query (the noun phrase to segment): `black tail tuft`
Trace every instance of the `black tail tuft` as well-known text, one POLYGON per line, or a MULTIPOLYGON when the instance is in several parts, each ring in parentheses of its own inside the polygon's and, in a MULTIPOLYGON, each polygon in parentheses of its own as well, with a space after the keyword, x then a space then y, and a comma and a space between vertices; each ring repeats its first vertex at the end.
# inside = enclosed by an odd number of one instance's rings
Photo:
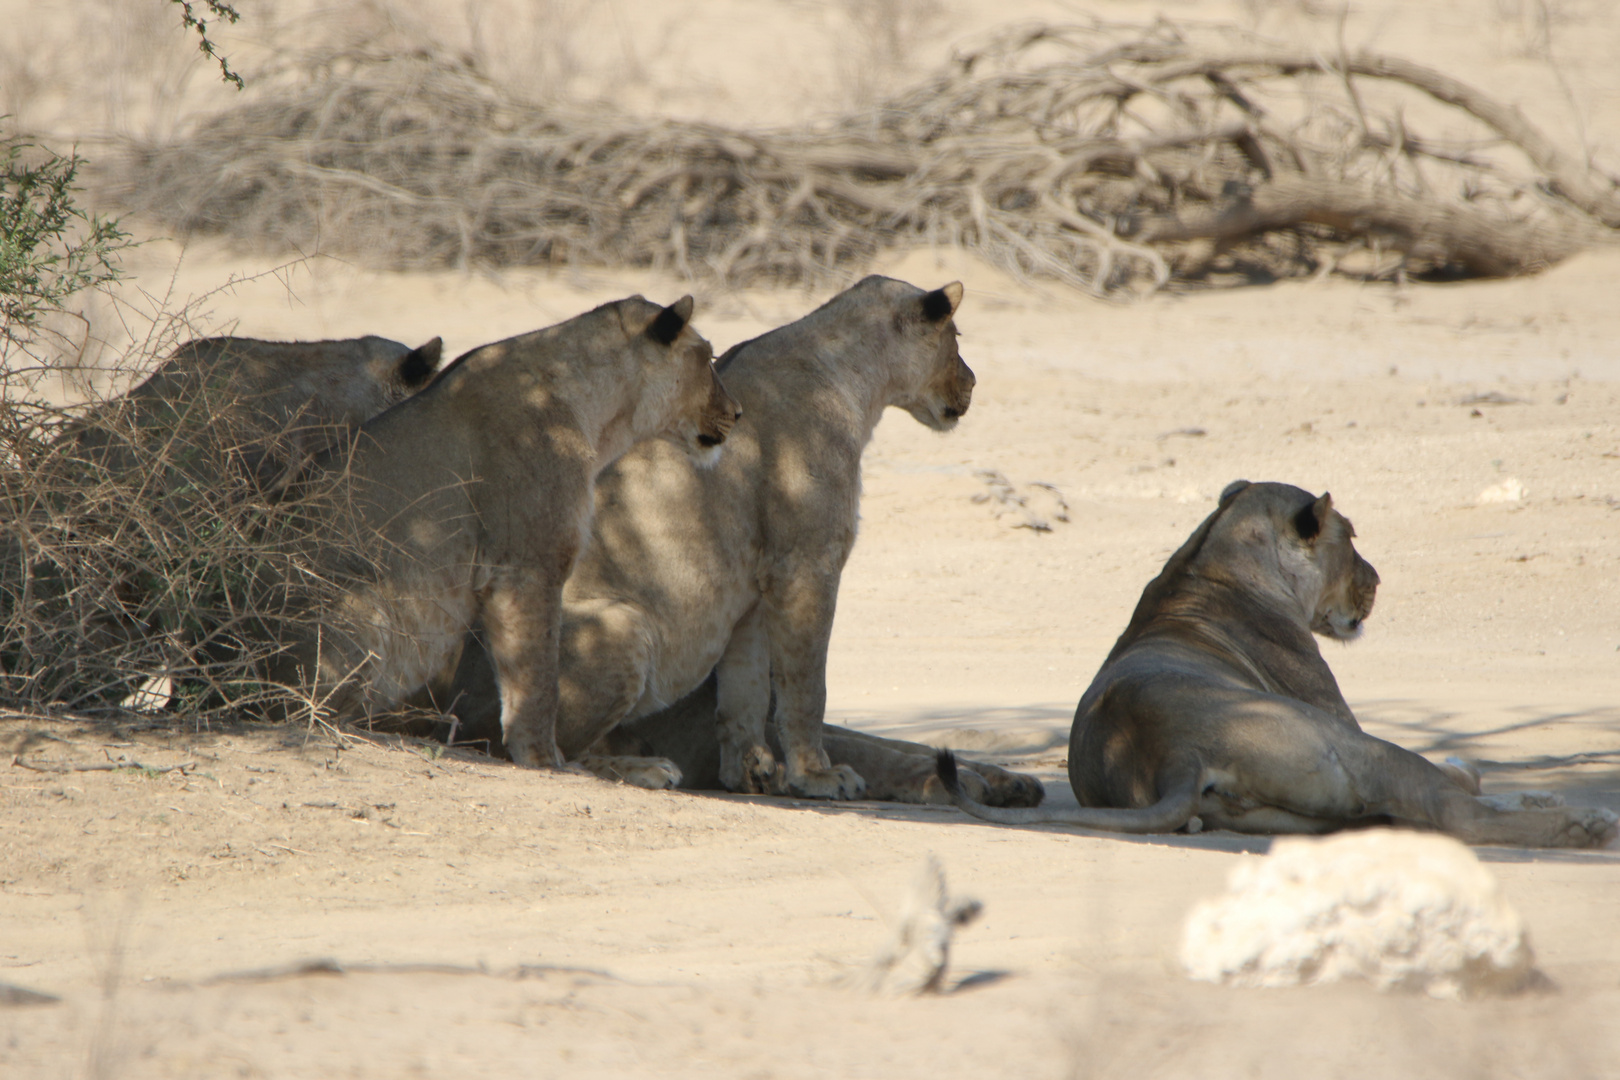
POLYGON ((939 749, 936 756, 936 772, 942 784, 953 799, 961 799, 963 795, 960 783, 956 761, 953 752, 947 749, 939 749))

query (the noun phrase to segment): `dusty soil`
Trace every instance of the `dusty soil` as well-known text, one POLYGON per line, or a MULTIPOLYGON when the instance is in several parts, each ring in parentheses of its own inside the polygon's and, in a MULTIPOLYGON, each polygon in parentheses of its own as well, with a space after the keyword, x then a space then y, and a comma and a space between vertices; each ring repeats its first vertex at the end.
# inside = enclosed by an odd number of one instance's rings
MULTIPOLYGON (((0 1074, 9 1077, 836 1076, 1612 1076, 1620 1039, 1620 856, 1481 849, 1531 928, 1548 988, 1510 999, 1459 1003, 1381 996, 1364 987, 1240 992, 1187 982, 1173 963, 1182 916, 1263 842, 1220 834, 1140 840, 983 826, 947 810, 647 792, 380 737, 336 739, 327 729, 192 730, 0 718, 0 982, 59 997, 57 1004, 0 1004, 0 1074), (958 934, 949 993, 919 1000, 875 1000, 843 984, 882 943, 904 891, 930 851, 986 915, 958 934), (35 770, 117 762, 146 768, 60 772, 35 770)), ((1328 656, 1367 729, 1428 755, 1462 754, 1485 764, 1487 791, 1535 787, 1620 810, 1620 306, 1620 254, 1592 252, 1535 279, 1445 287, 1304 283, 1108 306, 1028 287, 946 252, 898 254, 883 269, 927 287, 964 279, 963 353, 981 379, 971 413, 942 437, 893 412, 866 455, 863 533, 845 576, 829 674, 830 719, 972 751, 1043 776, 1053 802, 1072 801, 1062 773, 1069 714, 1149 577, 1238 476, 1332 491, 1385 582, 1365 640, 1328 656)), ((448 355, 633 291, 671 300, 690 286, 644 275, 385 275, 318 258, 211 296, 197 314, 208 326, 262 336, 445 336, 448 355)), ((1518 46, 1538 5, 1492 2, 1365 6, 1348 32, 1484 82, 1575 130, 1555 69, 1518 46)), ((1590 143, 1601 151, 1620 138, 1620 81, 1611 62, 1616 19, 1553 3, 1555 45, 1590 143)), ((269 267, 255 255, 154 241, 131 263, 141 286, 186 297, 269 267)), ((698 325, 720 348, 808 311, 822 296, 761 292, 700 298, 698 325)), ((1199 7, 1206 18, 1268 9, 1278 31, 1331 32, 1303 3, 1199 7)), ((1150 4, 1110 4, 1108 13, 1150 17, 1150 4)))

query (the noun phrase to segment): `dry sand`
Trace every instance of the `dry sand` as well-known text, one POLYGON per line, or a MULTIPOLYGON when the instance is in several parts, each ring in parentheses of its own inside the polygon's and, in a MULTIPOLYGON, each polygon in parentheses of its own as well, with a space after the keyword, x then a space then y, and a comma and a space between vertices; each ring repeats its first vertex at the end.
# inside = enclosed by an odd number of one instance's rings
MULTIPOLYGON (((1507 1000, 1448 1004, 1346 987, 1294 992, 1226 990, 1187 982, 1172 962, 1182 916, 1260 842, 1220 834, 1139 840, 983 826, 944 810, 647 792, 379 739, 341 747, 318 729, 202 733, 4 721, 0 748, 31 761, 196 764, 170 773, 0 771, 0 981, 61 996, 59 1005, 0 1007, 0 1077, 817 1076, 1597 1077, 1620 1074, 1620 855, 1481 850, 1530 926, 1549 989, 1507 1000), (938 854, 954 889, 985 901, 986 917, 958 934, 951 994, 878 1002, 839 985, 875 949, 926 852, 938 854), (348 971, 233 977, 328 956, 348 971)), ((894 411, 866 454, 862 536, 846 572, 829 668, 829 719, 978 752, 1043 776, 1054 804, 1072 800, 1062 773, 1069 714, 1146 581, 1236 477, 1331 490, 1385 582, 1365 640, 1327 654, 1366 728, 1428 755, 1460 754, 1485 763, 1487 791, 1539 786, 1620 811, 1620 253, 1592 252, 1537 278, 1451 287, 1300 283, 1110 306, 1021 284, 948 252, 912 252, 882 268, 923 286, 965 280, 962 351, 981 381, 959 431, 939 437, 894 411), (1029 500, 1029 509, 994 499, 993 471, 1029 500)), ((635 290, 668 301, 689 285, 623 273, 388 276, 319 258, 210 297, 210 326, 273 337, 444 335, 449 355, 635 290)), ((1365 4, 1348 33, 1483 81, 1574 130, 1555 69, 1516 46, 1540 9, 1554 13, 1553 40, 1592 147, 1620 141, 1619 19, 1595 4, 1365 4)), ((134 260, 142 285, 187 296, 274 264, 207 244, 155 243, 134 260)), ((823 297, 789 291, 701 297, 698 325, 720 348, 804 313, 823 297)), ((1333 27, 1304 4, 1164 5, 1171 14, 1265 18, 1321 35, 1333 27)), ((1039 6, 978 4, 971 24, 1039 6)), ((815 4, 755 6, 792 22, 815 4)), ((1149 17, 1155 5, 1114 3, 1106 11, 1149 17)))

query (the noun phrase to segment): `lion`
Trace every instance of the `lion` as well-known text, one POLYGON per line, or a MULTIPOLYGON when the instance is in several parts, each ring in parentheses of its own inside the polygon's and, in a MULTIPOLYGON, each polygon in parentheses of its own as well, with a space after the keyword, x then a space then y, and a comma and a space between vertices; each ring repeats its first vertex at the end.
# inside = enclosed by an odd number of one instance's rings
MULTIPOLYGON (((689 790, 725 790, 720 778, 720 744, 716 721, 718 698, 717 680, 712 674, 700 686, 672 706, 617 726, 597 744, 603 763, 618 768, 602 774, 635 782, 640 771, 623 767, 620 762, 661 757, 673 763, 679 773, 678 787, 689 790)), ((950 805, 950 797, 936 775, 934 747, 877 736, 837 725, 822 724, 822 743, 831 764, 852 767, 865 780, 867 799, 905 803, 950 805)), ((957 759, 962 786, 973 800, 993 806, 1036 806, 1043 800, 1044 789, 1037 777, 1013 772, 988 763, 957 759)), ((782 736, 774 715, 766 730, 769 750, 780 760, 782 736)), ((787 794, 776 776, 771 787, 772 794, 787 794)))
POLYGON ((305 342, 285 342, 226 336, 191 341, 179 347, 139 385, 70 425, 58 447, 70 459, 91 462, 114 476, 137 469, 166 451, 190 478, 215 487, 225 478, 211 474, 210 464, 234 457, 260 489, 274 495, 284 490, 317 456, 332 449, 360 425, 423 388, 436 373, 443 345, 438 337, 415 349, 379 336, 305 342))
POLYGON ((593 484, 601 471, 640 440, 666 434, 660 444, 698 467, 711 467, 740 412, 715 373, 710 344, 689 325, 694 302, 688 295, 665 309, 638 296, 604 305, 560 324, 473 350, 451 363, 426 389, 363 425, 352 453, 324 458, 322 466, 348 470, 359 531, 383 542, 357 567, 340 541, 316 552, 317 566, 344 586, 323 616, 280 660, 279 676, 308 688, 310 699, 339 714, 374 715, 392 711, 430 683, 453 672, 466 634, 475 621, 482 621, 498 687, 503 737, 516 762, 530 766, 563 766, 556 738, 557 668, 562 586, 589 536, 593 484))
MULTIPOLYGON (((964 292, 959 282, 929 292, 895 279, 871 275, 802 319, 729 349, 717 366, 745 412, 718 467, 703 471, 664 443, 643 444, 602 475, 591 542, 564 591, 559 738, 563 751, 591 771, 653 788, 679 785, 682 768, 665 757, 635 756, 635 740, 601 741, 620 726, 676 702, 716 674, 714 697, 681 714, 698 748, 685 759, 696 761, 705 745, 716 752, 715 785, 734 791, 769 791, 818 798, 849 799, 869 794, 868 783, 850 762, 830 760, 823 726, 827 650, 842 569, 856 539, 861 455, 886 407, 899 407, 933 430, 949 431, 969 408, 976 378, 959 356, 954 315, 964 292), (766 733, 773 697, 777 750, 766 733)), ((477 650, 473 650, 444 698, 474 738, 489 730, 493 701, 477 650)), ((915 789, 927 786, 933 765, 886 752, 881 740, 852 738, 864 761, 910 766, 915 789)))
POLYGON ((242 653, 228 626, 236 614, 213 608, 210 600, 236 588, 236 571, 263 537, 257 525, 318 454, 345 445, 362 423, 423 387, 435 373, 443 345, 438 337, 415 349, 378 336, 333 341, 279 342, 227 336, 191 341, 179 347, 129 393, 93 405, 13 462, 19 474, 7 485, 6 520, 0 523, 0 600, 15 605, 36 628, 77 626, 71 641, 35 655, 28 646, 6 657, 13 670, 82 667, 87 693, 123 696, 126 684, 105 674, 169 661, 186 670, 198 662, 217 667, 242 653), (189 558, 186 551, 207 552, 204 562, 189 558))
POLYGON ((1471 844, 1584 847, 1606 844, 1616 835, 1617 815, 1600 808, 1501 809, 1465 790, 1466 782, 1405 749, 1362 732, 1311 634, 1348 642, 1358 636, 1373 604, 1379 575, 1351 544, 1355 531, 1326 493, 1318 497, 1289 484, 1234 482, 1223 492, 1218 505, 1145 589, 1129 623, 1079 703, 1071 732, 1068 772, 1081 808, 1071 812, 991 808, 976 804, 960 789, 949 752, 939 754, 939 775, 957 805, 978 818, 1008 824, 1061 823, 1114 832, 1149 833, 1219 828, 1249 833, 1319 833, 1366 824, 1389 823, 1439 830, 1471 844))

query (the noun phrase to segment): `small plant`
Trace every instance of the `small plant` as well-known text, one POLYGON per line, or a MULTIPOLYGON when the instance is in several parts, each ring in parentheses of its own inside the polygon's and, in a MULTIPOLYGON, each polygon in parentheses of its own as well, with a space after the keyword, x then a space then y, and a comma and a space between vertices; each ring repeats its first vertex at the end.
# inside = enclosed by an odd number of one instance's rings
POLYGON ((77 173, 83 163, 76 153, 63 157, 34 146, 15 135, 0 136, 0 356, 33 338, 43 317, 60 310, 71 295, 116 281, 120 275, 118 255, 133 244, 129 236, 119 228, 119 221, 87 213, 77 202, 77 173))
POLYGON ((231 69, 227 60, 208 36, 207 30, 208 24, 204 18, 198 15, 196 9, 201 6, 214 16, 234 25, 241 17, 234 5, 217 0, 171 0, 182 8, 182 27, 195 30, 199 39, 199 51, 219 64, 224 81, 234 84, 239 91, 246 86, 241 76, 231 69))

